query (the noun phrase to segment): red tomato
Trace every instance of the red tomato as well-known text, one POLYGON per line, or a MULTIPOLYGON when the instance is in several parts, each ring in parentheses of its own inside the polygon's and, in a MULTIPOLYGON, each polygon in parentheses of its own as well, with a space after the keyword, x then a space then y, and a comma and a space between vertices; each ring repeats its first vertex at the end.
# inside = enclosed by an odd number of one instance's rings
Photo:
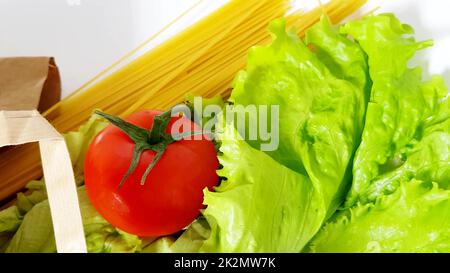
MULTIPOLYGON (((205 139, 199 140, 182 140, 169 144, 162 156, 150 172, 144 185, 139 182, 145 171, 154 158, 156 153, 151 150, 144 150, 137 167, 119 189, 119 185, 130 165, 135 144, 125 133, 113 125, 109 125, 95 137, 88 150, 85 161, 85 184, 88 195, 93 205, 104 218, 115 227, 126 232, 140 236, 160 236, 175 233, 190 224, 199 214, 203 207, 203 190, 206 186, 210 190, 219 183, 216 171, 219 165, 214 145, 211 141, 205 139)), ((130 116, 126 121, 143 128, 150 129, 155 116, 162 113, 158 111, 143 111, 130 116)), ((189 128, 201 129, 185 117, 181 117, 183 123, 188 130, 182 129, 182 132, 190 132, 189 128)), ((166 132, 170 133, 173 123, 180 118, 172 117, 166 132)))

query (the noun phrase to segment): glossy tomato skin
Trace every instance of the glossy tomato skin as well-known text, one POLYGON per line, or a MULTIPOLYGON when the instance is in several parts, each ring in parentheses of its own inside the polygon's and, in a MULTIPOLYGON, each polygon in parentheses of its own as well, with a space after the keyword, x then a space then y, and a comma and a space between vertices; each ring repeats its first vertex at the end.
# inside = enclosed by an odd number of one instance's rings
MULTIPOLYGON (((203 189, 207 187, 211 191, 218 183, 218 177, 216 171, 219 165, 214 145, 211 141, 205 139, 199 140, 180 140, 169 145, 163 155, 149 174, 144 185, 141 185, 140 180, 146 169, 153 160, 156 153, 151 150, 144 151, 136 169, 119 189, 120 182, 130 165, 135 144, 127 135, 115 126, 109 125, 95 137, 88 150, 85 161, 85 184, 88 195, 93 205, 104 218, 114 226, 123 231, 143 237, 150 236, 160 236, 174 233, 189 225, 199 214, 203 207, 203 189)), ((152 127, 154 117, 162 112, 159 111, 144 111, 132 115, 125 120, 140 127, 148 129, 152 127)), ((199 130, 199 127, 186 118, 181 117, 183 124, 188 125, 181 131, 199 130)), ((167 129, 168 134, 173 124, 178 118, 172 118, 167 129)))

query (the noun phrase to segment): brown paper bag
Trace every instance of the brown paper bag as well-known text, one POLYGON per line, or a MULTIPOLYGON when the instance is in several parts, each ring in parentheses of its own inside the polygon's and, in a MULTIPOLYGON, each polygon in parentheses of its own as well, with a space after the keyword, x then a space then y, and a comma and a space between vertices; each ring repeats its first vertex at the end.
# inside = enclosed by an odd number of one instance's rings
POLYGON ((46 186, 53 224, 56 244, 58 252, 87 252, 72 166, 67 148, 64 139, 36 109, 45 110, 58 100, 60 95, 60 87, 59 74, 53 58, 22 58, 0 59, 0 147, 23 144, 33 142, 39 142, 40 154, 42 161, 46 186))
MULTIPOLYGON (((19 57, 15 58, 0 58, 0 110, 29 110, 38 109, 39 112, 43 112, 59 101, 61 93, 61 83, 58 69, 53 58, 45 57, 19 57), (10 92, 10 90, 20 90, 20 92, 10 92)), ((1 147, 0 153, 5 151, 8 147, 1 147)))
POLYGON ((22 57, 18 58, 0 58, 0 109, 5 110, 32 110, 37 109, 41 112, 45 111, 51 106, 60 100, 61 86, 59 72, 53 58, 43 57, 22 57), (12 90, 18 90, 13 93, 12 90))

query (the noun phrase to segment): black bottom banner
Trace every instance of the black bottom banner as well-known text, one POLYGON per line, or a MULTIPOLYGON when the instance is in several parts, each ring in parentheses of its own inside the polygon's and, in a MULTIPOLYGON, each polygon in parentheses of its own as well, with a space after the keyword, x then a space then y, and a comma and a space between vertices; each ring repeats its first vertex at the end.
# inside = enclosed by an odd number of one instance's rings
POLYGON ((425 264, 432 264, 436 267, 440 261, 446 265, 450 259, 450 255, 444 254, 0 254, 0 263, 6 268, 16 268, 22 271, 29 267, 29 270, 58 268, 60 273, 63 268, 71 271, 75 270, 81 273, 98 269, 102 272, 117 271, 142 273, 140 272, 309 272, 321 272, 325 270, 339 270, 352 271, 352 268, 360 272, 361 267, 382 272, 396 264, 404 271, 409 268, 416 269, 425 264))

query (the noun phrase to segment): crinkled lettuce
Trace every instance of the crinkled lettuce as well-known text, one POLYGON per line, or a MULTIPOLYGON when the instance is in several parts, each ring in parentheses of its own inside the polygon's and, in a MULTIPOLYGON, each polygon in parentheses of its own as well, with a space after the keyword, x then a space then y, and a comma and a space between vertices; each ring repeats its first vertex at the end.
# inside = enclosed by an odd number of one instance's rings
POLYGON ((22 221, 22 216, 16 206, 12 206, 2 211, 0 211, 0 233, 7 232, 13 232, 17 230, 20 225, 22 221))
MULTIPOLYGON (((239 74, 231 98, 234 104, 259 104, 280 105, 280 149, 266 153, 245 146, 246 142, 237 140, 223 142, 219 158, 223 168, 218 174, 228 179, 214 192, 205 192, 205 202, 208 206, 204 213, 211 225, 212 235, 201 250, 230 252, 255 251, 265 252, 302 250, 301 246, 316 227, 322 225, 327 215, 346 199, 347 203, 336 212, 303 251, 320 252, 450 252, 449 192, 450 172, 450 115, 449 92, 442 79, 436 76, 424 82, 420 68, 408 68, 408 61, 416 51, 431 45, 431 41, 415 42, 412 28, 402 23, 391 14, 380 14, 344 24, 337 33, 325 19, 307 31, 305 40, 311 52, 292 34, 283 35, 275 22, 271 27, 276 39, 271 46, 253 49, 250 53, 247 70, 239 74), (282 166, 303 175, 303 179, 284 175, 282 166), (303 196, 297 195, 298 182, 302 184, 303 196), (345 196, 351 178, 352 184, 351 191, 345 196), (293 228, 298 233, 287 235, 293 228), (352 169, 353 177, 349 175, 348 169, 352 169), (351 158, 357 147, 356 157, 351 158), (267 154, 274 160, 269 162, 267 154), (285 188, 292 193, 284 193, 285 188)), ((247 142, 255 148, 260 144, 259 140, 247 142)))
POLYGON ((423 81, 420 68, 407 68, 407 63, 416 51, 430 45, 430 42, 417 42, 410 36, 412 28, 401 23, 391 14, 366 17, 362 21, 350 22, 343 27, 342 31, 351 35, 367 53, 373 86, 361 144, 357 152, 353 168, 354 178, 345 209, 335 215, 331 221, 320 231, 309 245, 308 250, 314 252, 450 252, 450 193, 449 189, 450 175, 450 111, 449 92, 441 78, 436 76, 427 81, 423 81))
MULTIPOLYGON (((325 16, 319 24, 315 25, 306 32, 306 42, 316 50, 317 54, 311 51, 295 32, 286 32, 284 21, 274 21, 270 27, 274 40, 270 46, 252 48, 249 53, 246 71, 242 71, 237 77, 231 96, 230 101, 239 105, 279 105, 279 147, 274 151, 267 152, 274 160, 298 173, 308 176, 316 189, 320 192, 328 211, 333 212, 340 202, 350 179, 349 164, 359 142, 365 113, 365 102, 368 96, 368 81, 366 57, 359 45, 348 40, 329 24, 325 16), (345 69, 350 65, 352 69, 345 69)), ((249 141, 251 146, 259 149, 262 140, 249 141)), ((257 124, 258 120, 249 120, 257 124)))
POLYGON ((78 131, 70 132, 64 135, 64 137, 71 159, 74 170, 75 175, 78 183, 82 182, 83 177, 82 175, 84 171, 84 161, 86 153, 90 144, 96 135, 109 124, 103 119, 99 118, 94 114, 87 122, 80 127, 78 131))
POLYGON ((210 228, 208 223, 204 217, 200 217, 189 225, 187 229, 183 231, 181 235, 177 238, 174 236, 167 236, 159 238, 145 238, 142 243, 143 246, 141 252, 144 253, 197 253, 200 249, 205 241, 210 237, 210 228), (149 241, 148 243, 145 241, 149 241))
POLYGON ((22 216, 19 210, 15 205, 0 211, 0 252, 4 252, 6 249, 10 241, 14 234, 20 226, 22 222, 22 216))
POLYGON ((388 253, 401 252, 450 252, 450 191, 439 188, 438 184, 415 180, 402 182, 393 194, 380 196, 374 203, 361 204, 337 214, 332 222, 324 226, 308 247, 308 252, 358 252, 383 252, 388 253))
POLYGON ((450 180, 449 149, 450 138, 449 125, 450 109, 447 97, 448 91, 440 77, 435 77, 423 83, 421 68, 409 68, 407 64, 410 58, 419 50, 431 45, 432 41, 418 42, 411 36, 413 29, 408 25, 402 24, 393 14, 382 14, 377 16, 370 16, 358 21, 349 22, 341 28, 342 32, 351 35, 361 46, 368 55, 370 77, 373 82, 370 100, 367 112, 361 144, 357 152, 353 169, 353 181, 352 188, 347 201, 348 207, 356 202, 365 202, 372 201, 380 194, 394 191, 401 181, 417 177, 421 179, 431 177, 433 182, 446 183, 450 180))
MULTIPOLYGON (((249 53, 246 70, 241 72, 236 78, 230 100, 235 105, 275 105, 279 106, 279 148, 273 151, 260 151, 261 139, 243 141, 229 133, 233 127, 229 124, 222 139, 220 162, 223 167, 218 174, 226 179, 214 192, 205 192, 205 202, 207 209, 203 212, 212 229, 210 237, 201 250, 211 252, 300 252, 326 219, 341 203, 351 180, 349 166, 360 139, 370 83, 368 77, 366 55, 358 45, 339 33, 324 16, 320 22, 306 32, 306 44, 293 32, 286 32, 284 20, 272 22, 270 27, 274 40, 269 46, 252 48, 249 53)), ((249 116, 249 121, 258 124, 257 116, 249 116)))
MULTIPOLYGON (((129 235, 118 230, 113 227, 96 212, 95 208, 91 205, 86 193, 84 186, 78 188, 78 196, 87 245, 89 252, 134 252, 138 250, 140 246, 140 239, 135 236, 129 235)), ((36 205, 25 215, 21 224, 17 231, 9 243, 6 252, 35 253, 38 252, 56 252, 56 248, 48 199, 36 205)))
POLYGON ((193 253, 198 252, 203 245, 204 241, 209 238, 211 233, 209 224, 203 217, 199 217, 197 220, 192 223, 189 227, 171 246, 171 252, 178 253, 193 253))
POLYGON ((228 178, 213 192, 205 191, 205 202, 208 206, 203 214, 211 226, 211 235, 202 247, 200 251, 216 252, 299 252, 319 228, 326 213, 326 208, 318 191, 313 187, 309 178, 282 165, 265 153, 251 147, 246 141, 235 138, 234 128, 229 124, 224 134, 220 150, 223 154, 218 157, 223 168, 218 171, 219 175, 228 178))

